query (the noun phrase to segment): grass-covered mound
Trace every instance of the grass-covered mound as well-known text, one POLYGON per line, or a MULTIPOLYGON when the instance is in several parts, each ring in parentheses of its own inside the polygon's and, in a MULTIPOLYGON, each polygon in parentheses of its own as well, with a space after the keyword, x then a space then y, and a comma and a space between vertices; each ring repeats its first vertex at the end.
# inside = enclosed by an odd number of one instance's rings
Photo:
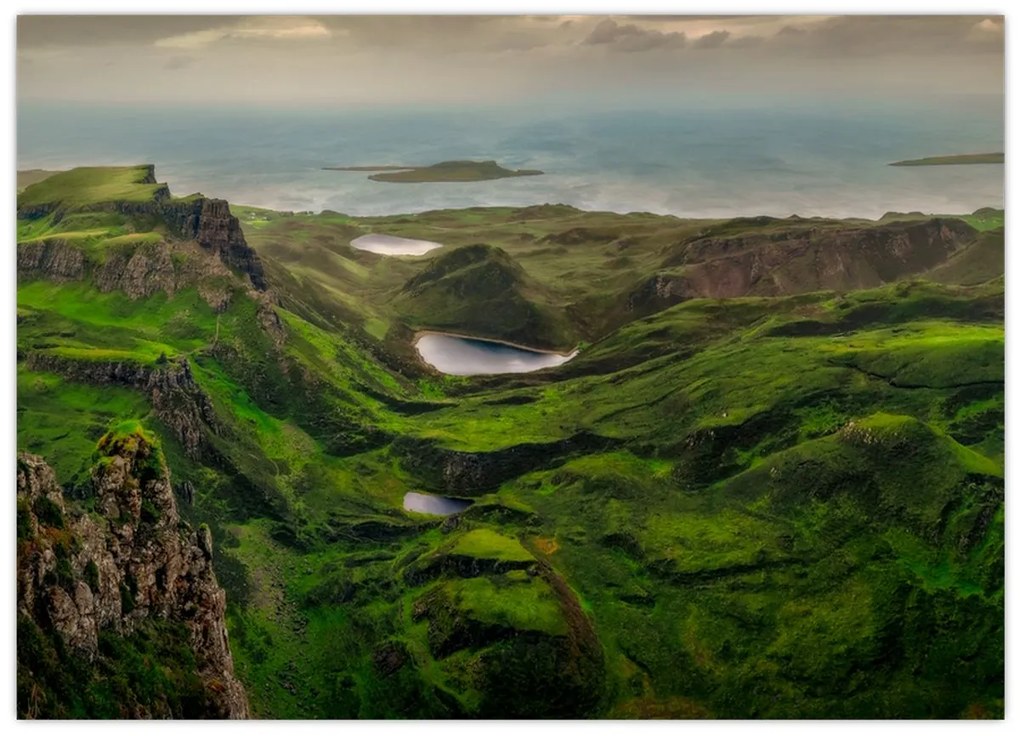
POLYGON ((410 325, 419 328, 456 330, 468 335, 501 339, 541 348, 570 349, 575 345, 568 319, 549 291, 537 283, 505 251, 491 246, 476 244, 447 251, 433 259, 425 268, 405 283, 394 302, 395 311, 410 325))

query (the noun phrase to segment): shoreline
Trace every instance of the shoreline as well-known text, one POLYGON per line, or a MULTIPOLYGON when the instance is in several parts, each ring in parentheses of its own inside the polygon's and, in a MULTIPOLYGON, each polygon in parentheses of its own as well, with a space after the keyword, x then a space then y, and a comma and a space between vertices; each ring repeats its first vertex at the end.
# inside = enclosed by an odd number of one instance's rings
MULTIPOLYGON (((637 214, 644 214, 690 222, 716 222, 737 219, 771 218, 781 220, 798 218, 802 220, 857 220, 878 223, 891 210, 884 210, 879 216, 855 215, 800 214, 795 213, 780 215, 759 212, 755 214, 709 215, 676 214, 670 212, 654 211, 618 210, 601 208, 589 209, 566 204, 581 213, 625 216, 637 214)), ((446 207, 431 207, 423 209, 367 214, 358 214, 350 212, 339 213, 353 220, 373 220, 404 217, 413 217, 440 212, 462 212, 472 210, 514 210, 545 206, 554 207, 563 203, 537 202, 529 204, 493 204, 446 207)), ((951 212, 933 212, 917 209, 895 211, 905 214, 919 213, 925 217, 966 217, 986 209, 1005 211, 1005 203, 982 205, 969 211, 951 212)), ((264 206, 230 202, 232 206, 268 211, 282 215, 295 215, 318 216, 331 209, 297 211, 264 206)))
MULTIPOLYGON (((811 209, 785 213, 742 211, 725 214, 712 214, 678 213, 655 208, 638 210, 624 207, 580 207, 566 202, 534 201, 527 203, 504 203, 468 204, 460 206, 431 206, 393 211, 347 211, 338 213, 355 220, 367 220, 383 218, 412 217, 435 212, 498 209, 522 209, 534 207, 566 205, 584 213, 602 213, 624 216, 634 214, 648 214, 683 221, 713 222, 741 218, 762 218, 787 219, 797 217, 803 219, 880 221, 890 209, 884 209, 876 215, 856 213, 852 214, 812 213, 811 209)), ((228 192, 221 192, 218 196, 227 199, 232 206, 263 210, 281 215, 303 215, 318 216, 327 211, 336 211, 332 207, 309 204, 307 208, 296 205, 288 206, 279 202, 272 204, 254 204, 243 201, 244 197, 234 197, 228 192)), ((996 203, 986 203, 976 207, 953 212, 931 212, 919 205, 895 207, 895 211, 906 213, 917 212, 930 217, 965 217, 983 209, 1005 210, 1006 203, 1003 199, 996 203)), ((39 169, 57 172, 74 168, 73 164, 62 165, 58 168, 46 168, 52 164, 34 166, 18 164, 17 172, 39 169)), ((173 177, 167 177, 167 183, 174 189, 173 177)), ((898 166, 894 168, 915 168, 912 166, 898 166)))

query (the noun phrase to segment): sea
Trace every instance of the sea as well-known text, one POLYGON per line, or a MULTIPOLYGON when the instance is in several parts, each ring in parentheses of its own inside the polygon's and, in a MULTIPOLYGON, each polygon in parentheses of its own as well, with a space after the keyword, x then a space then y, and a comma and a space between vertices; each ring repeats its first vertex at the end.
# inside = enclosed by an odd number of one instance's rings
POLYGON ((17 168, 63 169, 74 166, 154 163, 158 177, 178 195, 200 192, 236 203, 291 211, 329 210, 363 216, 478 206, 562 203, 590 210, 670 214, 683 217, 778 216, 879 217, 888 211, 965 214, 981 207, 1003 207, 1005 174, 1002 165, 889 167, 891 161, 937 155, 1002 151, 1005 143, 1002 98, 957 96, 923 102, 772 103, 719 105, 671 100, 669 104, 627 107, 542 105, 283 109, 251 107, 92 106, 25 102, 17 108, 17 168), (365 172, 327 171, 321 167, 361 165, 426 165, 451 159, 494 159, 505 167, 542 169, 545 175, 480 182, 402 184, 370 181, 365 172))

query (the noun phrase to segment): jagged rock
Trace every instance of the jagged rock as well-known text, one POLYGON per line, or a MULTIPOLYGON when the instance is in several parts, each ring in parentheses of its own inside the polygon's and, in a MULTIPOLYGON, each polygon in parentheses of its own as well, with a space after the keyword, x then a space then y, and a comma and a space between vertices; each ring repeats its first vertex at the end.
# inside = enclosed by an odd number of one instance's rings
POLYGON ((177 273, 168 248, 164 247, 140 247, 129 253, 111 253, 94 274, 94 281, 101 291, 123 290, 131 299, 142 298, 161 291, 171 295, 178 289, 177 273))
POLYGON ((93 470, 92 483, 99 514, 78 512, 71 518, 52 470, 40 457, 19 453, 17 487, 20 516, 27 515, 29 538, 19 539, 17 612, 56 632, 70 649, 89 660, 99 655, 99 631, 111 630, 125 635, 146 619, 169 619, 186 625, 199 670, 213 707, 212 717, 245 718, 249 716, 246 694, 234 675, 225 622, 225 593, 218 585, 212 566, 212 538, 206 526, 194 533, 179 517, 167 470, 158 451, 142 434, 134 433, 115 437, 108 435, 99 444, 100 461, 93 470), (52 507, 40 518, 40 499, 45 499, 61 510, 61 516, 52 512, 52 507))
POLYGON ((180 494, 184 501, 190 505, 194 503, 195 487, 190 481, 184 481, 179 487, 180 494))
POLYGON ((256 252, 246 243, 239 221, 230 213, 229 204, 224 200, 198 197, 193 199, 173 202, 163 207, 161 213, 168 226, 183 237, 193 239, 203 247, 216 254, 226 265, 247 275, 255 290, 264 291, 268 289, 262 264, 256 252))

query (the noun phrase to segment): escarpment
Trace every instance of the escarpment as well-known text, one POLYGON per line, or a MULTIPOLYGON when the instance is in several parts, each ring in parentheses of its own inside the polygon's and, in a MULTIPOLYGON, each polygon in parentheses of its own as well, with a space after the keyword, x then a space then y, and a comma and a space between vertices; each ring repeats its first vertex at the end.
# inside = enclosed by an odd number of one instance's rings
POLYGON ((747 296, 779 296, 831 289, 839 291, 874 287, 932 269, 972 244, 978 232, 961 220, 934 218, 926 221, 895 222, 871 226, 836 229, 821 226, 793 228, 779 231, 704 235, 672 249, 663 263, 664 270, 643 280, 627 296, 627 309, 645 312, 694 298, 733 298, 747 296))
POLYGON ((256 290, 265 291, 267 287, 263 265, 258 255, 246 242, 238 220, 230 212, 228 203, 221 199, 212 199, 199 196, 188 199, 164 203, 161 207, 161 216, 171 230, 185 239, 194 240, 204 248, 218 256, 227 266, 246 275, 256 290))
MULTIPOLYGON (((225 622, 226 597, 213 570, 211 536, 206 526, 194 531, 178 514, 168 471, 158 448, 141 430, 108 434, 98 443, 98 461, 91 475, 91 494, 82 506, 65 499, 51 468, 39 456, 19 454, 17 481, 19 663, 19 685, 30 683, 24 703, 19 690, 19 713, 41 717, 62 717, 68 701, 50 692, 60 675, 51 658, 28 659, 20 644, 21 632, 48 631, 61 664, 86 674, 118 663, 118 642, 144 630, 148 639, 166 637, 182 626, 190 656, 180 661, 154 661, 151 665, 165 672, 194 666, 195 672, 178 672, 181 682, 197 676, 202 686, 183 704, 152 694, 151 688, 123 685, 132 695, 118 703, 122 717, 188 717, 247 718, 249 713, 245 691, 236 677, 225 622)), ((75 683, 86 692, 84 701, 94 681, 75 683)), ((35 648, 49 649, 33 640, 35 648)))
POLYGON ((81 169, 62 172, 26 189, 19 197, 17 215, 20 220, 31 221, 47 218, 58 232, 19 241, 18 277, 41 276, 62 280, 82 278, 88 269, 87 246, 92 244, 88 231, 69 226, 67 236, 61 236, 61 225, 83 216, 111 215, 127 219, 125 237, 114 237, 93 265, 100 287, 121 287, 134 298, 161 290, 172 293, 181 280, 165 244, 131 240, 136 225, 145 225, 144 230, 165 230, 169 240, 193 241, 229 268, 244 275, 257 292, 268 288, 262 263, 258 255, 246 242, 238 220, 232 215, 225 200, 208 198, 198 194, 182 198, 173 198, 166 184, 156 182, 153 165, 136 167, 81 169), (121 185, 116 194, 109 194, 111 180, 121 185), (101 184, 93 189, 87 187, 91 177, 101 184))

